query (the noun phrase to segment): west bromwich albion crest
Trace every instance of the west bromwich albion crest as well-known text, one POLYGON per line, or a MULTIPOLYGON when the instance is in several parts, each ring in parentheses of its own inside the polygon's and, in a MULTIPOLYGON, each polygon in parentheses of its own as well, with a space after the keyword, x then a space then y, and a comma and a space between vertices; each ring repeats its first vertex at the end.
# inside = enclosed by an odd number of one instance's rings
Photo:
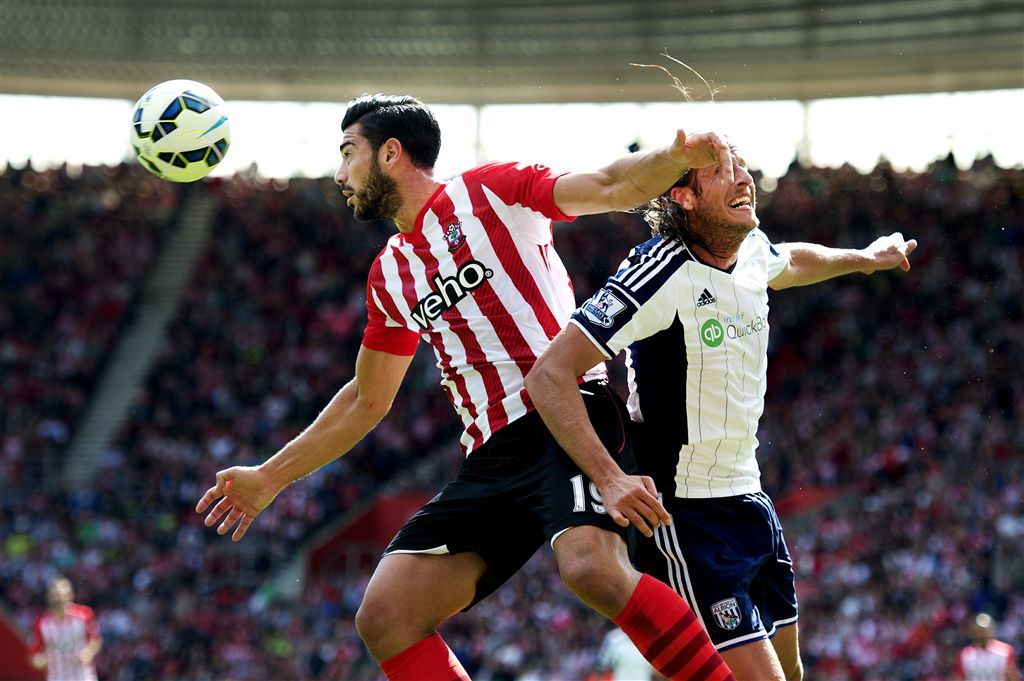
POLYGON ((721 628, 725 630, 733 630, 737 628, 741 622, 742 616, 738 603, 735 597, 731 597, 717 602, 711 606, 711 611, 715 619, 716 624, 721 628))
POLYGON ((461 222, 457 218, 452 218, 452 222, 444 229, 443 236, 448 246, 449 252, 453 252, 465 242, 466 238, 462 231, 461 222))

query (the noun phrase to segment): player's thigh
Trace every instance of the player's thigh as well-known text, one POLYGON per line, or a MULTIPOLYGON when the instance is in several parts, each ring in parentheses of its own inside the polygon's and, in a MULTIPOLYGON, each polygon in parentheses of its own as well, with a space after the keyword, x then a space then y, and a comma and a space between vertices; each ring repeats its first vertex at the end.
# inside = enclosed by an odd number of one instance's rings
MULTIPOLYGON (((523 486, 522 504, 538 517, 552 546, 560 534, 571 528, 582 526, 593 526, 621 535, 629 542, 628 533, 618 526, 608 515, 598 488, 559 445, 553 436, 548 433, 544 460, 536 470, 536 477, 523 486)), ((628 416, 620 398, 608 386, 601 383, 586 383, 581 388, 589 418, 603 445, 620 468, 629 474, 635 472, 635 460, 627 426, 628 416)))
POLYGON ((456 478, 402 526, 384 554, 445 554, 476 553, 487 566, 477 585, 475 603, 496 589, 515 573, 536 551, 546 539, 541 523, 527 502, 532 501, 523 490, 533 489, 542 469, 550 435, 537 414, 532 412, 499 430, 481 447, 469 455, 456 478))
POLYGON ((436 621, 440 622, 465 608, 473 599, 477 583, 486 570, 486 565, 478 554, 467 552, 463 553, 439 555, 395 553, 383 556, 367 586, 364 603, 402 613, 404 619, 436 621))
POLYGON ((782 667, 773 646, 765 639, 761 639, 721 651, 721 656, 738 681, 784 681, 785 677, 782 667))
POLYGON ((787 681, 800 681, 803 677, 803 669, 799 651, 798 634, 798 626, 795 622, 790 625, 782 626, 777 628, 775 634, 771 639, 771 643, 780 662, 787 681))
POLYGON ((769 632, 763 624, 758 604, 748 588, 765 563, 774 557, 774 539, 761 505, 743 495, 720 499, 670 499, 665 502, 674 522, 657 528, 652 539, 639 538, 635 563, 638 569, 664 581, 686 599, 718 649, 723 650, 768 638, 769 632))
POLYGON ((798 605, 795 584, 795 576, 792 559, 787 546, 781 523, 769 498, 763 492, 755 495, 760 500, 774 529, 775 551, 773 558, 765 562, 751 583, 750 591, 760 611, 765 628, 771 633, 772 641, 788 679, 798 679, 802 677, 802 668, 799 654, 797 622, 798 618, 798 605))

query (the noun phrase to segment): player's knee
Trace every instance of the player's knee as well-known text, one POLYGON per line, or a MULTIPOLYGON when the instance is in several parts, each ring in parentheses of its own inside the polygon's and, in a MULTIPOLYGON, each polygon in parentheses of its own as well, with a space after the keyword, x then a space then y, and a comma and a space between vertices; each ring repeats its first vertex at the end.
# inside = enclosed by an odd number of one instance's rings
POLYGON ((398 613, 392 612, 386 599, 374 598, 368 591, 357 611, 354 622, 358 635, 371 652, 379 649, 395 625, 398 613))
POLYGON ((631 590, 630 572, 609 556, 598 551, 585 551, 569 556, 561 556, 558 563, 560 575, 567 588, 587 604, 608 617, 613 617, 618 613, 628 600, 631 590))
POLYGON ((359 636, 367 646, 372 649, 372 641, 375 637, 381 623, 382 619, 374 608, 369 606, 365 600, 358 609, 354 619, 355 628, 359 636))

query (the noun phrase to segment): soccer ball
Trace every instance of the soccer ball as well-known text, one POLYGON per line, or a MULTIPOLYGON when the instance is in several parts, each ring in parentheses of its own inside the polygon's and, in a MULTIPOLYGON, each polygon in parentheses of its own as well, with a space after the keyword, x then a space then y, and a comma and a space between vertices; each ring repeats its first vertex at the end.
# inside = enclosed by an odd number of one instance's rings
POLYGON ((179 79, 158 84, 145 93, 135 105, 130 132, 131 143, 137 159, 148 170, 159 177, 176 182, 191 182, 206 176, 223 158, 230 144, 230 129, 228 117, 223 110, 223 100, 209 87, 195 81, 179 79))

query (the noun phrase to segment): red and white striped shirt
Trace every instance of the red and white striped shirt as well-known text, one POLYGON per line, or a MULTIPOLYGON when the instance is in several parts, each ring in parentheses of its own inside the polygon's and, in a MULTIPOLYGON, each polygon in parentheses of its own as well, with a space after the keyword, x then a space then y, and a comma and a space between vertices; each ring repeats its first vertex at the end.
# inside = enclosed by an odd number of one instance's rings
MULTIPOLYGON (((559 210, 552 197, 556 175, 544 166, 507 163, 483 165, 447 182, 426 203, 410 233, 393 235, 370 268, 367 291, 368 323, 362 344, 370 349, 401 355, 413 355, 420 336, 433 346, 442 376, 441 385, 465 428, 461 443, 467 454, 483 444, 495 432, 533 409, 524 387, 524 377, 554 336, 564 327, 576 306, 569 276, 552 246, 552 221, 574 219, 559 210)), ((586 374, 588 379, 605 376, 603 363, 586 374)))
POLYGON ((99 630, 92 609, 85 606, 72 604, 67 606, 64 617, 59 617, 50 612, 46 612, 38 617, 33 628, 33 640, 29 650, 32 655, 44 652, 46 656, 46 672, 48 681, 96 681, 97 677, 93 662, 83 663, 80 658, 80 654, 87 644, 100 638, 99 630))
POLYGON ((966 681, 1003 681, 1009 678, 1010 671, 1016 663, 1014 649, 1009 644, 996 640, 989 640, 985 646, 970 645, 963 648, 957 657, 956 668, 958 676, 966 681))

